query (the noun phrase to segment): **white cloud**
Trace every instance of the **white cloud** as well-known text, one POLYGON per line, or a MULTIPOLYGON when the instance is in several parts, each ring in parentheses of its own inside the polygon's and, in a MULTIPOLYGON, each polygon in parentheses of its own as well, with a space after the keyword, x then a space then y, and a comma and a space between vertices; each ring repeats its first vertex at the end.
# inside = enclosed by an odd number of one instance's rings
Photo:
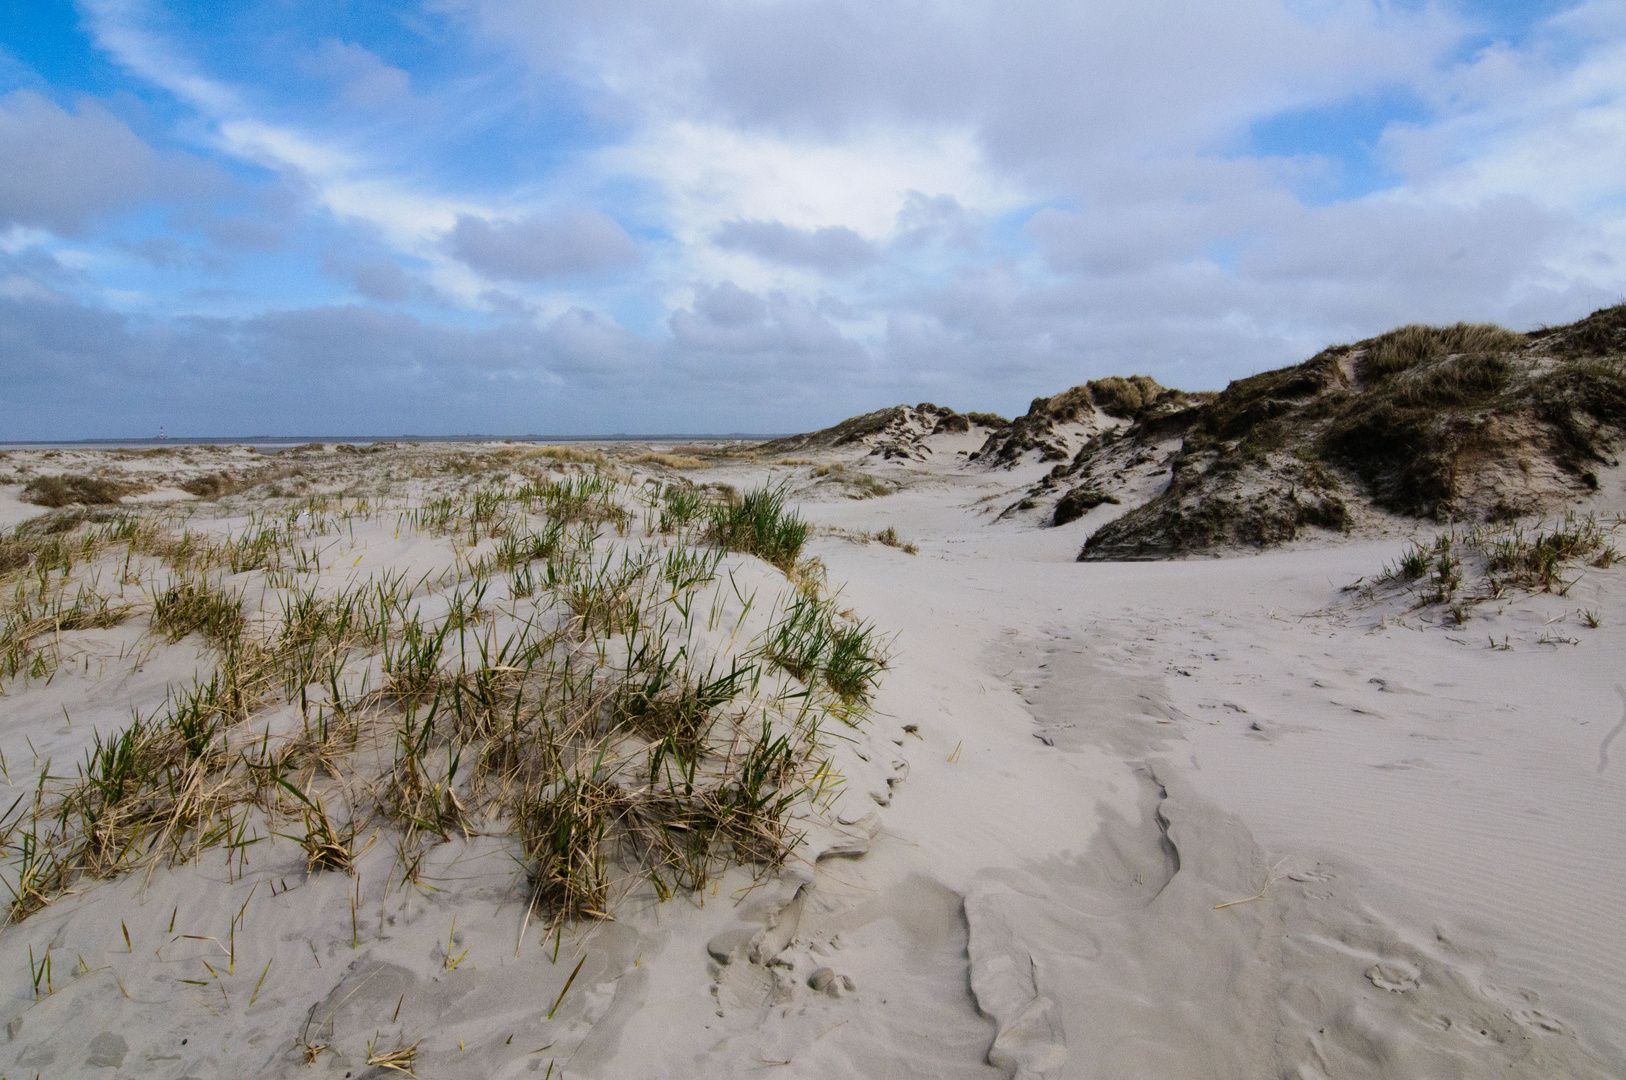
POLYGON ((777 221, 732 220, 722 223, 713 235, 712 242, 725 250, 746 252, 764 260, 785 265, 807 267, 832 275, 841 275, 873 265, 880 260, 879 248, 845 226, 828 226, 818 229, 796 229, 777 221))
POLYGON ((949 193, 963 203, 998 211, 1022 204, 1021 190, 986 166, 970 130, 940 131, 887 127, 853 133, 838 140, 787 138, 684 120, 656 121, 621 144, 601 152, 597 164, 602 173, 638 176, 660 184, 671 231, 686 243, 704 243, 721 222, 740 219, 777 221, 798 229, 844 226, 871 240, 888 234, 911 192, 949 193))
POLYGON ((1386 144, 1396 163, 1413 174, 1420 189, 1461 202, 1519 193, 1546 205, 1580 213, 1626 214, 1626 26, 1622 26, 1611 41, 1601 41, 1575 65, 1567 69, 1541 56, 1514 56, 1497 49, 1455 73, 1440 90, 1447 116, 1436 124, 1399 126, 1386 135, 1386 144))
MULTIPOLYGON (((121 324, 125 353, 170 356, 226 342, 256 363, 301 365, 306 354, 352 372, 347 355, 414 358, 402 382, 459 402, 454 377, 606 398, 577 416, 649 416, 654 427, 687 426, 681 410, 712 407, 693 387, 728 384, 733 428, 817 422, 907 396, 1004 409, 1090 376, 1135 370, 1196 387, 1305 356, 1321 344, 1416 319, 1566 320, 1626 289, 1626 35, 1618 3, 1593 0, 1508 43, 1461 55, 1470 28, 1453 1, 1153 0, 980 0, 867 4, 856 1, 443 0, 458 28, 479 27, 481 64, 494 46, 529 64, 538 115, 554 97, 580 108, 581 142, 524 146, 546 164, 505 186, 444 158, 405 165, 370 124, 400 103, 435 133, 483 124, 446 105, 430 82, 349 41, 319 40, 300 63, 332 86, 338 117, 257 103, 271 91, 203 74, 179 48, 146 31, 139 0, 89 0, 97 39, 129 67, 198 108, 218 151, 274 169, 308 197, 307 219, 348 229, 352 246, 329 272, 379 304, 451 302, 494 315, 495 329, 474 332, 349 308, 307 309, 169 337, 121 324), (1420 102, 1421 119, 1387 126, 1376 148, 1386 190, 1326 202, 1340 151, 1262 160, 1248 150, 1249 129, 1274 115, 1394 98, 1420 102)), ((95 209, 153 197, 112 183, 66 210, 13 213, 15 222, 84 222, 95 209)), ((248 215, 203 227, 238 244, 272 241, 248 215)), ((152 246, 153 260, 185 255, 152 246)))
POLYGON ((123 122, 92 101, 84 101, 71 113, 33 91, 23 90, 0 97, 0 197, 0 228, 21 225, 47 228, 62 235, 78 235, 93 215, 130 209, 146 200, 179 201, 225 186, 215 171, 192 159, 158 154, 123 122))

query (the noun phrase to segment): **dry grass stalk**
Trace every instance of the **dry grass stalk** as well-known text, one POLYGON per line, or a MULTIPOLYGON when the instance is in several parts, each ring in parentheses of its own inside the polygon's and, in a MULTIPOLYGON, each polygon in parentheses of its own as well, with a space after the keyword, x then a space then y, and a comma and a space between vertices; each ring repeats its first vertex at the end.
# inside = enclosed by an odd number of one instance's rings
POLYGON ((410 1076, 416 1076, 414 1068, 420 1040, 408 1046, 382 1051, 375 1050, 374 1045, 369 1043, 366 1065, 404 1074, 410 1076))
POLYGON ((672 469, 687 470, 710 468, 709 464, 700 458, 692 456, 668 453, 650 452, 629 458, 631 464, 658 464, 672 469))

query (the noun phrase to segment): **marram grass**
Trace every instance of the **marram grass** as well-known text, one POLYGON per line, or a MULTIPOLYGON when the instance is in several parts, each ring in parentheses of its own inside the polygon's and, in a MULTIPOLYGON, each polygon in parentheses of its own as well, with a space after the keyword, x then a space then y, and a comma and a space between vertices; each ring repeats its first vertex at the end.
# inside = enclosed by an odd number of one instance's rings
POLYGON ((505 486, 487 481, 402 508, 319 495, 253 517, 227 535, 162 509, 7 536, 0 571, 0 692, 50 674, 46 641, 60 630, 143 623, 146 652, 190 637, 215 657, 213 670, 171 689, 165 706, 96 741, 74 768, 49 767, 0 820, 0 880, 10 894, 10 919, 23 919, 84 881, 219 852, 234 869, 279 836, 298 845, 308 873, 349 873, 362 836, 392 836, 403 884, 418 882, 424 851, 486 821, 511 833, 533 909, 551 922, 606 916, 620 894, 644 880, 662 897, 704 887, 731 864, 772 870, 798 843, 791 810, 832 782, 821 728, 832 718, 860 724, 886 659, 874 629, 836 612, 816 568, 797 563, 810 530, 770 487, 724 501, 683 483, 641 490, 598 470, 505 486), (339 539, 390 527, 434 543, 449 566, 419 576, 336 563, 339 539), (794 576, 768 615, 723 563, 728 551, 756 556, 794 576), (269 709, 296 706, 303 726, 276 741, 256 721, 269 709), (719 653, 699 647, 704 635, 722 633, 732 644, 719 653), (754 610, 767 628, 742 634, 754 610), (646 538, 633 536, 641 506, 646 538))

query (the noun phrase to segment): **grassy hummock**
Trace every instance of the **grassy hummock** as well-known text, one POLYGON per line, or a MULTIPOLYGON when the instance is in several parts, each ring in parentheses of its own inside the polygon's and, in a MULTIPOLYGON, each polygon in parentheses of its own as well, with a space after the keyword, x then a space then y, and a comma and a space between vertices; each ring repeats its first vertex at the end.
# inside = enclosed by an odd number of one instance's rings
POLYGON ((661 898, 702 888, 733 864, 771 872, 799 843, 794 808, 811 807, 837 783, 825 750, 831 725, 862 725, 886 658, 874 629, 837 610, 814 567, 797 565, 809 529, 774 488, 718 500, 687 484, 642 484, 591 461, 572 460, 570 475, 493 476, 394 504, 374 497, 311 496, 231 518, 223 507, 126 511, 16 530, 5 538, 0 573, 0 693, 15 694, 51 681, 75 642, 70 632, 132 624, 141 628, 136 664, 163 648, 195 648, 206 668, 118 731, 97 734, 80 762, 46 762, 0 820, 0 877, 18 921, 87 881, 215 854, 237 869, 277 842, 296 844, 307 873, 349 873, 363 843, 392 842, 402 886, 419 884, 427 850, 476 830, 505 832, 524 871, 527 909, 551 923, 608 916, 618 897, 646 883, 661 898), (265 718, 293 711, 295 727, 274 735, 265 718), (370 551, 405 551, 400 567, 370 551))

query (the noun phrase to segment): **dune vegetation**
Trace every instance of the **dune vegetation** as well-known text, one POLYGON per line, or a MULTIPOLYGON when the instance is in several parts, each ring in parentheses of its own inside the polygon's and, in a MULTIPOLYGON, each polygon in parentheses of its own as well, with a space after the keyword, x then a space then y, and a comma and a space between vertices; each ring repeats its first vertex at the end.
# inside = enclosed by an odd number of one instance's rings
POLYGON ((460 834, 503 833, 524 869, 530 911, 550 923, 608 916, 619 895, 646 882, 662 897, 700 889, 731 864, 773 869, 799 841, 795 822, 835 782, 822 753, 833 726, 861 725, 886 656, 875 630, 835 611, 817 567, 799 558, 809 528, 785 507, 783 493, 766 487, 730 502, 686 485, 636 484, 573 453, 569 473, 517 483, 486 480, 415 501, 312 495, 234 516, 177 508, 60 511, 22 526, 0 543, 0 691, 49 682, 69 659, 76 630, 132 627, 118 663, 139 666, 157 650, 195 648, 200 664, 190 679, 171 684, 163 707, 94 736, 80 761, 42 761, 32 782, 8 776, 18 793, 0 823, 10 920, 22 920, 85 881, 214 855, 238 873, 268 845, 298 845, 309 873, 346 873, 365 846, 392 843, 402 884, 414 882, 427 849, 460 834))

